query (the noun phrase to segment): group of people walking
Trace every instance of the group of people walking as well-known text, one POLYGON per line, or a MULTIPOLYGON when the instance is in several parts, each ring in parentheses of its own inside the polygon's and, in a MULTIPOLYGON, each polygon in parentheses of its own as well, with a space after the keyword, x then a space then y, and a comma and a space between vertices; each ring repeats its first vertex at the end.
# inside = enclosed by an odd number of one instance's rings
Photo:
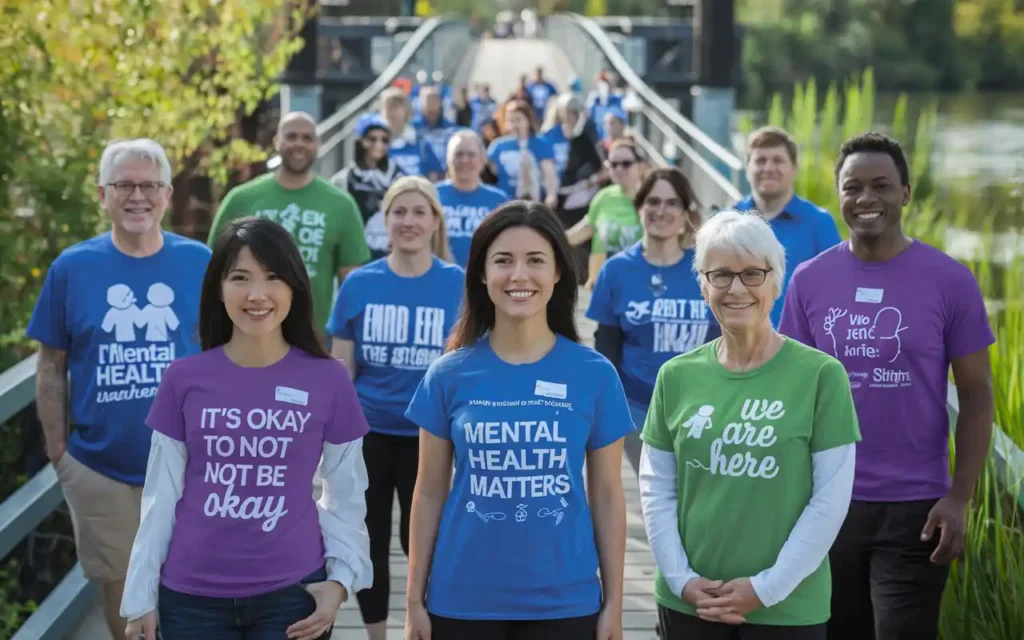
MULTIPOLYGON (((403 174, 376 196, 358 190, 369 178, 347 175, 348 194, 312 173, 319 140, 308 115, 284 115, 277 134, 280 168, 227 194, 206 245, 160 229, 171 196, 171 168, 161 146, 150 139, 113 142, 101 157, 98 183, 111 231, 67 249, 50 267, 27 334, 40 342, 37 399, 48 451, 68 501, 83 571, 100 585, 104 613, 114 637, 179 639, 328 638, 340 605, 355 595, 370 639, 385 638, 392 579, 389 562, 394 495, 399 501, 399 540, 408 557, 406 640, 622 638, 626 509, 621 468, 625 443, 641 440, 638 474, 644 521, 658 572, 655 591, 661 639, 934 639, 949 562, 963 549, 965 511, 987 453, 993 409, 987 349, 994 340, 973 274, 949 256, 903 234, 900 220, 911 190, 906 160, 897 141, 871 132, 846 141, 834 171, 849 242, 841 242, 832 216, 792 193, 798 150, 784 130, 760 129, 748 142, 751 200, 709 217, 681 170, 646 167, 637 146, 623 139, 610 144, 600 169, 612 178, 578 222, 568 223, 556 176, 537 199, 485 186, 479 179, 489 154, 472 130, 449 135, 443 150, 445 183, 403 174), (947 375, 950 365, 961 397, 954 474, 948 472, 947 375), (587 315, 598 323, 594 349, 584 346, 575 322, 579 283, 592 288, 587 315), (595 244, 587 279, 574 245, 595 244)), ((387 163, 393 131, 387 106, 361 133, 365 165, 387 163)), ((512 135, 532 145, 531 112, 511 113, 512 135)), ((571 133, 581 115, 558 98, 563 124, 571 133)))

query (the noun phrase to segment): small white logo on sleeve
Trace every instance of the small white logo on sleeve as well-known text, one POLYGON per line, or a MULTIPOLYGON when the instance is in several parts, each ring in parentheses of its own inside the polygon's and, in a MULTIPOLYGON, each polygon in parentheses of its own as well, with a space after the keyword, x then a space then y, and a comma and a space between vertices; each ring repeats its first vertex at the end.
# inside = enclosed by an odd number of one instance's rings
POLYGON ((535 395, 559 399, 565 399, 567 396, 567 385, 562 383, 555 383, 538 380, 536 380, 535 395))
POLYGON ((289 403, 304 406, 308 405, 308 392, 288 387, 276 386, 275 399, 276 401, 289 403))
POLYGON ((855 302, 874 303, 881 303, 883 298, 884 289, 878 289, 858 287, 856 291, 855 302))

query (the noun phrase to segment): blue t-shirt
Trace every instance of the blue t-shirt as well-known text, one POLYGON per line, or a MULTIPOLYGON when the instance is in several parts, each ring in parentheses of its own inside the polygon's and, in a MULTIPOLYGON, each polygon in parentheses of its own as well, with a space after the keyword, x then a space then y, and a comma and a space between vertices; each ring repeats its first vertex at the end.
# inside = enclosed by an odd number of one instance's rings
POLYGON ((545 81, 540 82, 534 81, 526 86, 526 90, 530 97, 532 105, 539 118, 543 118, 548 100, 553 96, 557 94, 557 89, 552 83, 545 81))
POLYGON ((425 176, 431 172, 443 172, 443 167, 430 146, 424 143, 413 143, 401 137, 396 137, 390 144, 388 155, 396 163, 405 175, 416 176, 425 176))
POLYGON ((561 125, 556 124, 542 134, 543 138, 551 145, 552 149, 556 174, 560 180, 564 177, 568 162, 571 142, 565 135, 561 125))
POLYGON ((419 277, 403 277, 393 272, 384 257, 351 272, 342 283, 327 328, 330 335, 354 342, 357 373, 354 382, 364 413, 372 431, 393 435, 418 436, 418 428, 404 416, 414 391, 427 369, 443 352, 446 341, 456 321, 464 288, 464 273, 461 267, 435 259, 431 268, 419 277))
MULTIPOLYGON (((494 163, 497 170, 497 187, 507 193, 510 198, 515 198, 519 182, 521 150, 519 138, 509 135, 495 139, 491 144, 487 153, 489 159, 494 163)), ((543 186, 541 179, 540 164, 542 160, 554 160, 554 152, 550 143, 545 139, 536 134, 527 139, 527 149, 534 155, 535 161, 533 183, 543 186)))
POLYGON ((469 102, 472 117, 470 125, 473 130, 479 132, 485 122, 493 119, 497 110, 497 103, 493 98, 485 100, 475 95, 469 102))
MULTIPOLYGON (((841 239, 834 218, 825 210, 804 199, 794 195, 779 214, 768 222, 786 251, 786 271, 781 294, 774 304, 770 316, 773 326, 778 327, 780 323, 785 296, 791 276, 799 265, 828 249, 840 243, 841 239)), ((749 196, 736 204, 734 208, 738 211, 750 211, 756 208, 753 197, 749 196)))
POLYGON ((453 256, 457 264, 465 268, 468 258, 472 236, 483 219, 495 209, 509 200, 508 194, 490 185, 481 184, 474 192, 459 191, 450 181, 445 181, 437 185, 438 196, 444 211, 448 238, 453 256))
POLYGON ((417 138, 421 144, 429 147, 440 166, 442 171, 446 168, 447 145, 451 136, 458 128, 443 116, 439 117, 436 123, 432 126, 428 124, 425 116, 421 115, 413 119, 411 123, 416 132, 417 138))
POLYGON ((553 349, 537 363, 514 365, 497 358, 486 336, 472 346, 446 354, 430 366, 405 415, 429 433, 453 442, 455 467, 453 483, 441 517, 428 584, 426 607, 435 615, 460 619, 522 620, 579 617, 595 614, 602 604, 594 530, 584 488, 583 471, 587 452, 605 447, 635 430, 616 370, 606 358, 591 349, 559 336, 553 349))
POLYGON ((70 419, 74 426, 67 443, 68 452, 77 460, 102 475, 130 485, 141 486, 144 482, 152 431, 144 424, 164 370, 174 360, 199 351, 197 327, 201 286, 211 252, 207 245, 164 231, 164 245, 156 254, 143 258, 131 257, 116 249, 109 232, 67 248, 49 269, 26 333, 28 337, 53 348, 67 351, 70 386, 70 419))
POLYGON ((589 117, 596 127, 601 138, 605 137, 604 122, 605 117, 609 112, 620 113, 623 111, 622 105, 623 97, 617 94, 610 94, 603 101, 595 91, 588 101, 587 109, 589 113, 589 117))
POLYGON ((642 243, 638 242, 607 260, 600 271, 591 296, 587 317, 601 324, 620 328, 624 334, 619 369, 626 395, 632 400, 643 405, 649 405, 658 372, 663 364, 677 355, 689 352, 721 334, 719 325, 702 297, 700 286, 692 270, 694 250, 687 250, 679 263, 661 268, 648 262, 642 253, 642 243))

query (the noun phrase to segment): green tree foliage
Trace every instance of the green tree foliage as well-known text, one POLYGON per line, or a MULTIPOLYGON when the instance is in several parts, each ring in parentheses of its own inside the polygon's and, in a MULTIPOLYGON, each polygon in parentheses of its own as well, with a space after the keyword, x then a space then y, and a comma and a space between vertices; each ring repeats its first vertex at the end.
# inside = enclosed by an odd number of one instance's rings
POLYGON ((48 264, 64 247, 93 235, 105 225, 96 201, 97 161, 104 145, 112 138, 150 137, 165 145, 174 165, 209 174, 223 184, 230 169, 265 157, 265 152, 234 137, 239 119, 277 92, 275 79, 303 44, 296 35, 309 14, 309 0, 89 0, 36 0, 32 2, 3 4, 0 10, 0 149, 0 277, 5 291, 0 301, 0 368, 25 354, 22 335, 48 264))

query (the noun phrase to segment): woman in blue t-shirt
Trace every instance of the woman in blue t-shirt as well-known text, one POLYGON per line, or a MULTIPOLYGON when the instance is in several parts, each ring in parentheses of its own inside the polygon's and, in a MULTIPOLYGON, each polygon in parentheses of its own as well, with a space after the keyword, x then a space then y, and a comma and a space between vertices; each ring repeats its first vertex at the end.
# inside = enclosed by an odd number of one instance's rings
POLYGON ((672 167, 653 170, 637 189, 634 200, 643 230, 642 240, 606 261, 597 278, 586 316, 600 324, 595 336, 595 347, 617 366, 628 399, 634 422, 643 426, 659 368, 670 359, 698 347, 719 334, 718 325, 702 296, 700 287, 692 272, 694 236, 702 221, 698 203, 689 181, 679 169, 672 167))
POLYGON ((335 338, 331 353, 345 363, 351 373, 370 431, 363 441, 363 455, 368 475, 366 524, 370 539, 370 552, 375 576, 372 587, 356 593, 364 623, 372 640, 385 638, 390 588, 389 565, 393 496, 397 490, 400 509, 400 541, 407 554, 409 547, 409 517, 418 460, 418 427, 404 416, 412 394, 430 364, 440 356, 457 315, 462 293, 464 271, 448 261, 445 220, 432 185, 421 177, 404 177, 395 182, 385 195, 383 208, 391 253, 354 271, 343 281, 327 329, 335 338))
POLYGON ((558 179, 555 171, 553 147, 547 140, 537 133, 532 106, 523 101, 515 100, 506 104, 504 108, 505 122, 508 134, 492 142, 486 154, 498 179, 497 185, 513 199, 538 201, 543 197, 546 204, 553 209, 557 204, 558 179))
POLYGON ((408 587, 407 640, 453 640, 485 638, 621 638, 625 531, 625 505, 621 475, 623 437, 634 430, 623 389, 611 362, 579 341, 574 319, 577 289, 570 247, 558 218, 543 204, 518 201, 503 205, 483 221, 473 237, 467 269, 465 304, 444 356, 433 363, 415 393, 405 416, 420 427, 420 464, 414 498, 408 587))
POLYGON ((502 190, 482 183, 481 174, 486 158, 482 141, 476 133, 466 128, 453 134, 447 145, 447 169, 450 179, 438 184, 437 191, 444 213, 454 261, 464 267, 467 263, 471 238, 479 223, 493 210, 509 200, 508 195, 502 190))

